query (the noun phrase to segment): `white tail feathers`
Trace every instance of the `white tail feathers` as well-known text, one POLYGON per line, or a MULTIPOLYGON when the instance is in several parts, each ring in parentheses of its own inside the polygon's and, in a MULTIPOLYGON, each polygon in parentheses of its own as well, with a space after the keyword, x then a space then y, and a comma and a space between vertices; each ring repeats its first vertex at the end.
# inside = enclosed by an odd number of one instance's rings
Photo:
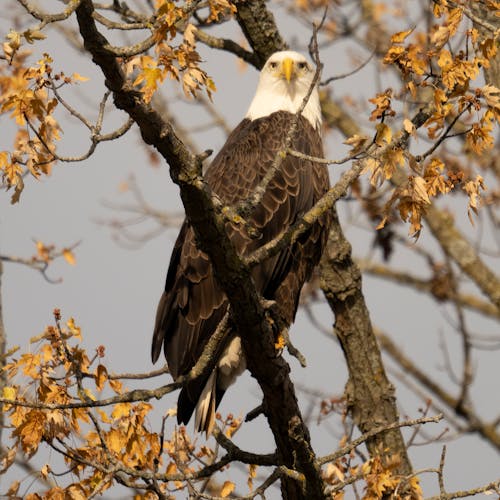
POLYGON ((209 377, 196 406, 195 423, 195 429, 199 432, 206 432, 207 437, 211 434, 215 421, 215 414, 217 403, 216 396, 218 387, 220 398, 224 392, 246 368, 246 362, 242 350, 241 341, 240 337, 236 336, 231 341, 222 354, 220 358, 217 366, 209 377))
POLYGON ((216 386, 217 370, 214 370, 210 376, 204 388, 196 406, 195 423, 195 427, 198 432, 206 432, 207 437, 211 434, 215 422, 216 386))

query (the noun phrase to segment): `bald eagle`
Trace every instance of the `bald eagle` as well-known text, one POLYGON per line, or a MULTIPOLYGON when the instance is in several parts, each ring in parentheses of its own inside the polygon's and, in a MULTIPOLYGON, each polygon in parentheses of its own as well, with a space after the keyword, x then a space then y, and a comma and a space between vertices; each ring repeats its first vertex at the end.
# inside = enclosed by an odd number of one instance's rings
MULTIPOLYGON (((226 206, 238 207, 254 193, 273 164, 278 152, 283 151, 297 113, 313 82, 315 68, 300 54, 290 50, 272 54, 262 69, 256 93, 245 117, 229 136, 225 144, 206 171, 205 180, 226 206)), ((152 359, 155 363, 163 348, 170 372, 174 379, 188 373, 198 360, 207 342, 223 319, 228 309, 228 300, 215 278, 209 257, 197 248, 195 235, 187 219, 183 224, 174 247, 167 275, 165 288, 158 305, 152 345, 152 359)), ((242 225, 228 225, 229 236, 240 255, 248 255, 286 230, 314 205, 329 188, 329 178, 325 165, 288 155, 281 162, 257 205, 253 207, 247 220, 259 233, 259 238, 250 237, 242 225)), ((266 299, 275 301, 283 322, 288 326, 294 321, 302 285, 309 279, 326 243, 329 216, 325 215, 305 234, 291 246, 253 268, 252 275, 257 290, 266 299)), ((217 360, 213 371, 203 380, 195 379, 183 385, 178 400, 177 420, 187 424, 196 408, 195 428, 210 434, 214 425, 215 411, 227 389, 246 368, 240 339, 236 331, 228 335, 216 353, 217 360)), ((316 157, 322 157, 321 116, 318 92, 315 87, 298 120, 296 132, 291 138, 291 149, 316 157)))

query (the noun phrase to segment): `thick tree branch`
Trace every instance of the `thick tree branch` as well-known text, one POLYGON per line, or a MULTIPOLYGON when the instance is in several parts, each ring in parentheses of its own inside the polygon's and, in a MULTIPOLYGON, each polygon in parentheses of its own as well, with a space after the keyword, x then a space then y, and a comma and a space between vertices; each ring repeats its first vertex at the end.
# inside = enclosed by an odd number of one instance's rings
POLYGON ((363 272, 404 286, 410 287, 422 292, 432 294, 439 301, 453 301, 461 306, 484 315, 500 320, 500 310, 490 303, 473 295, 461 293, 456 293, 452 290, 448 288, 441 291, 442 286, 438 283, 438 278, 432 277, 429 279, 425 279, 410 273, 396 270, 386 266, 367 261, 358 261, 358 264, 363 272))
POLYGON ((473 246, 457 228, 454 223, 453 219, 450 215, 431 204, 425 214, 425 219, 431 231, 445 252, 460 268, 466 275, 470 277, 479 288, 491 301, 500 311, 500 279, 486 265, 481 259, 473 246))
POLYGON ((266 8, 264 0, 255 0, 251 1, 243 0, 238 0, 233 3, 237 6, 236 18, 251 47, 258 58, 258 68, 260 69, 271 54, 278 51, 287 49, 287 45, 281 36, 276 25, 273 14, 266 8))
POLYGON ((259 67, 260 61, 258 57, 253 53, 245 49, 232 40, 230 39, 220 38, 210 35, 201 29, 197 29, 195 33, 196 38, 207 46, 232 53, 248 63, 256 67, 259 67))
MULTIPOLYGON (((394 393, 394 388, 387 378, 381 356, 373 331, 368 311, 361 290, 361 275, 359 269, 353 261, 351 255, 351 248, 343 234, 338 219, 335 214, 330 233, 328 246, 320 265, 320 285, 335 315, 334 331, 342 346, 349 370, 349 380, 346 387, 347 402, 354 421, 363 433, 369 432, 378 427, 398 422, 398 415, 394 393)), ((382 456, 388 454, 399 454, 400 462, 396 472, 404 476, 411 474, 412 469, 400 429, 393 429, 380 434, 376 434, 366 442, 371 456, 382 456)))

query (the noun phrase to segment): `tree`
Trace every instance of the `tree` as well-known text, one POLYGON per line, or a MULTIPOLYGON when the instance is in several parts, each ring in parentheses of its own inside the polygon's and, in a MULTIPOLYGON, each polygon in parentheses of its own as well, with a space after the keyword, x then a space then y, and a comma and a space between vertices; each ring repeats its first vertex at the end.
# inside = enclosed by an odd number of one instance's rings
MULTIPOLYGON (((483 337, 473 331, 499 321, 500 284, 492 263, 499 250, 485 252, 484 245, 495 245, 498 167, 494 144, 499 111, 498 2, 419 2, 415 12, 393 3, 349 2, 330 5, 323 1, 286 1, 287 19, 307 24, 311 55, 322 75, 325 140, 339 131, 346 139, 328 162, 343 169, 326 196, 293 229, 246 260, 236 254, 224 230, 226 219, 242 217, 218 202, 203 182, 202 167, 210 152, 196 153, 189 128, 173 110, 173 100, 161 91, 178 85, 215 119, 221 116, 209 100, 224 72, 210 76, 198 52, 205 45, 210 59, 221 50, 259 69, 270 54, 288 46, 272 13, 282 8, 271 3, 222 0, 101 4, 90 0, 71 0, 57 13, 23 0, 17 0, 3 48, 0 77, 2 120, 13 122, 12 144, 0 153, 2 179, 14 202, 23 204, 24 191, 37 189, 27 179, 47 177, 57 163, 87 161, 104 142, 120 140, 136 124, 145 143, 154 149, 180 190, 185 212, 197 234, 200 247, 210 256, 219 282, 230 298, 232 317, 242 337, 249 370, 263 393, 262 407, 249 417, 263 413, 272 434, 271 453, 263 454, 241 448, 231 439, 248 424, 233 416, 221 417, 213 440, 202 446, 187 429, 173 427, 169 412, 158 427, 150 425, 151 401, 179 388, 180 382, 127 390, 124 381, 163 375, 165 369, 147 374, 115 374, 105 365, 103 348, 88 354, 81 343, 81 327, 55 309, 53 324, 34 340, 36 347, 25 353, 5 352, 6 335, 2 327, 4 425, 12 429, 10 438, 4 435, 3 470, 15 467, 16 460, 29 468, 47 449, 63 458, 68 474, 64 483, 54 483, 56 476, 47 464, 39 469, 40 484, 32 497, 92 498, 120 483, 140 498, 166 498, 173 496, 255 498, 279 482, 283 498, 325 498, 363 490, 364 498, 421 498, 423 494, 408 448, 432 423, 444 418, 456 432, 478 435, 497 451, 500 445, 499 418, 481 412, 472 393, 477 347, 498 345, 498 336, 483 337), (330 416, 346 427, 339 445, 320 457, 310 440, 311 425, 300 408, 284 350, 304 362, 285 331, 283 342, 277 346, 272 324, 280 323, 269 306, 262 303, 249 277, 250 265, 291 242, 327 209, 334 214, 329 243, 317 276, 304 293, 303 304, 313 323, 321 327, 322 319, 314 313, 315 303, 323 300, 319 287, 335 316, 334 327, 326 332, 340 343, 349 375, 343 398, 320 395, 322 418, 330 416), (390 335, 373 326, 362 289, 360 267, 364 273, 423 293, 439 307, 446 303, 461 345, 459 368, 442 353, 455 388, 396 343, 390 335), (90 121, 65 94, 86 78, 70 69, 58 70, 57 55, 39 54, 38 45, 60 31, 82 60, 91 58, 106 89, 96 105, 98 119, 90 121), (336 214, 335 203, 347 196, 348 202, 338 204, 347 218, 351 206, 363 216, 351 217, 353 225, 362 223, 375 250, 369 259, 355 260, 336 214), (385 374, 388 362, 412 393, 427 403, 420 418, 400 422, 394 387, 385 374), (58 142, 66 126, 61 111, 76 119, 91 139, 89 150, 79 157, 59 154, 58 142), (358 99, 332 91, 332 82, 353 81, 368 67, 376 68, 380 81, 358 99), (331 62, 342 43, 355 48, 362 61, 351 61, 352 72, 329 77, 337 69, 331 62), (248 495, 222 472, 228 464, 245 464, 250 491, 248 495), (110 101, 127 116, 112 132, 102 132, 110 101), (230 34, 234 22, 240 26, 245 42, 230 34), (488 225, 488 241, 474 225, 488 225), (407 269, 400 269, 399 259, 407 251, 407 269), (351 422, 361 434, 353 438, 351 422), (401 428, 411 427, 407 440, 401 428)), ((424 471, 436 475, 440 498, 456 498, 500 489, 498 477, 472 490, 446 493, 444 468, 446 456, 444 447, 438 467, 424 471)), ((58 254, 73 264, 73 247, 60 250, 39 242, 36 257, 19 261, 43 271, 58 254)), ((173 223, 149 208, 138 185, 130 184, 142 215, 173 223)), ((218 339, 215 335, 190 377, 210 368, 210 358, 218 339)), ((411 321, 419 324, 422 306, 415 304, 411 321)), ((7 494, 15 497, 21 484, 13 482, 7 494)), ((387 307, 398 307, 395 298, 387 307)))

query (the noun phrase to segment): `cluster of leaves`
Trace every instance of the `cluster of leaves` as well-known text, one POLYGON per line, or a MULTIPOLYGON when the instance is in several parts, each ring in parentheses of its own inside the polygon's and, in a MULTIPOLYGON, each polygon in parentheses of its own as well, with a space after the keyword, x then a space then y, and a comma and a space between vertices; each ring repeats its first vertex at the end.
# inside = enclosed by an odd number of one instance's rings
MULTIPOLYGON (((201 59, 196 49, 196 27, 190 23, 183 27, 183 40, 178 46, 173 43, 181 26, 186 24, 190 14, 189 9, 176 6, 174 2, 165 0, 156 0, 156 20, 153 30, 153 36, 155 43, 155 57, 143 53, 128 60, 127 69, 128 73, 137 72, 134 84, 140 86, 145 100, 149 102, 157 89, 167 76, 181 82, 185 94, 195 97, 198 91, 205 89, 209 97, 215 89, 215 83, 200 66, 201 59)), ((209 5, 209 14, 204 22, 209 23, 216 21, 221 17, 236 10, 234 6, 228 0, 210 0, 209 5)))
MULTIPOLYGON (((47 53, 34 65, 27 63, 31 52, 22 49, 24 43, 32 44, 46 37, 38 27, 20 32, 11 30, 3 44, 3 63, 0 59, 0 112, 14 121, 17 130, 11 151, 0 151, 0 171, 5 189, 14 189, 12 203, 18 202, 24 187, 24 177, 29 172, 36 178, 43 174, 49 175, 57 158, 56 143, 60 138, 60 126, 54 116, 55 109, 62 101, 57 92, 61 86, 74 83, 86 79, 75 73, 71 76, 53 72, 52 60, 47 53)), ((196 49, 196 27, 188 21, 194 8, 189 6, 179 7, 174 1, 156 0, 156 11, 150 27, 154 44, 154 56, 144 50, 126 60, 125 68, 127 75, 132 75, 134 85, 139 87, 148 103, 157 89, 167 76, 180 82, 186 95, 195 96, 198 91, 205 89, 209 97, 215 89, 215 83, 200 66, 201 59, 196 49), (181 32, 182 42, 176 46, 175 41, 181 32)), ((209 0, 205 24, 212 23, 235 12, 235 7, 227 0, 209 0)))
POLYGON ((71 248, 66 247, 60 250, 57 249, 55 245, 49 244, 50 245, 45 244, 41 241, 38 240, 35 242, 37 253, 31 257, 31 262, 34 264, 40 263, 49 264, 57 257, 61 256, 65 259, 68 264, 72 265, 76 265, 76 258, 71 248))
POLYGON ((0 171, 2 175, 2 181, 7 189, 14 188, 11 203, 18 202, 24 186, 23 178, 28 172, 38 179, 42 174, 49 175, 55 160, 56 143, 60 138, 60 127, 53 114, 59 102, 49 91, 55 87, 73 83, 85 79, 76 73, 69 77, 62 73, 53 74, 52 60, 47 53, 33 66, 28 66, 27 62, 30 52, 18 52, 22 40, 10 33, 11 40, 3 46, 4 53, 10 60, 10 65, 0 65, 0 114, 9 116, 15 123, 17 129, 11 151, 0 151, 0 171))
MULTIPOLYGON (((8 383, 3 390, 2 398, 4 402, 2 410, 12 430, 13 443, 4 455, 0 467, 2 473, 11 467, 19 452, 30 458, 46 445, 62 457, 73 479, 65 488, 54 485, 42 495, 36 493, 25 495, 29 499, 68 497, 83 499, 112 487, 116 482, 146 490, 151 480, 161 481, 160 488, 164 495, 187 487, 184 477, 195 477, 197 470, 218 458, 214 450, 206 446, 197 447, 183 427, 175 429, 169 438, 151 430, 148 417, 153 405, 143 401, 129 402, 122 381, 117 377, 110 376, 103 360, 105 349, 100 345, 91 358, 81 346, 81 328, 71 318, 62 326, 59 310, 54 310, 55 324, 47 327, 43 333, 31 340, 32 350, 21 355, 14 349, 4 368, 8 383), (112 402, 106 406, 95 403, 106 393, 111 393, 112 402)), ((218 415, 218 420, 227 437, 231 437, 240 427, 242 420, 229 416, 225 419, 218 415)), ((40 471, 40 476, 50 484, 54 471, 47 463, 40 471)), ((234 488, 234 483, 227 481, 221 487, 221 496, 228 496, 234 488)), ((17 495, 22 484, 16 480, 10 486, 7 495, 17 495)), ((175 410, 168 410, 164 420, 175 415, 175 410)), ((143 498, 150 498, 150 494, 146 492, 143 498)))
MULTIPOLYGON (((359 465, 351 465, 354 458, 354 451, 348 457, 344 457, 328 464, 325 469, 323 476, 324 480, 331 488, 332 497, 336 500, 343 500, 344 494, 343 490, 338 491, 338 487, 350 482, 354 482, 362 478, 365 484, 363 500, 378 500, 392 494, 396 498, 408 500, 421 500, 423 496, 418 477, 414 476, 403 482, 395 471, 400 462, 399 457, 395 456, 385 457, 384 461, 379 457, 374 457, 359 465)), ((342 444, 346 444, 344 439, 342 444)))
POLYGON ((396 208, 402 220, 410 223, 409 234, 418 235, 422 227, 421 219, 433 198, 459 188, 469 196, 469 213, 477 210, 481 202, 481 191, 485 188, 483 177, 469 165, 457 167, 456 162, 449 162, 445 154, 437 149, 450 136, 457 135, 453 127, 460 119, 464 129, 461 133, 463 150, 470 160, 476 158, 492 148, 494 143, 493 127, 500 119, 500 91, 491 85, 472 87, 473 82, 478 79, 480 68, 489 66, 498 49, 495 38, 480 41, 477 29, 467 27, 468 22, 460 5, 452 7, 445 2, 435 2, 434 14, 439 20, 429 34, 412 30, 396 33, 391 40, 392 44, 385 56, 384 63, 399 70, 405 84, 398 94, 389 88, 369 101, 375 105, 369 120, 377 122, 374 142, 381 148, 395 142, 395 147, 386 148, 380 156, 369 160, 368 165, 372 186, 378 186, 385 180, 392 180, 398 169, 407 166, 409 171, 408 180, 394 190, 384 209, 384 218, 378 227, 383 227, 392 216, 392 208, 396 208), (418 154, 397 145, 399 139, 409 136, 413 138, 418 147, 418 137, 415 123, 406 116, 399 131, 395 127, 401 116, 393 107, 395 99, 419 102, 430 102, 431 114, 423 125, 428 139, 434 144, 428 151, 418 154), (466 34, 465 50, 452 51, 453 38, 462 33, 466 34))

